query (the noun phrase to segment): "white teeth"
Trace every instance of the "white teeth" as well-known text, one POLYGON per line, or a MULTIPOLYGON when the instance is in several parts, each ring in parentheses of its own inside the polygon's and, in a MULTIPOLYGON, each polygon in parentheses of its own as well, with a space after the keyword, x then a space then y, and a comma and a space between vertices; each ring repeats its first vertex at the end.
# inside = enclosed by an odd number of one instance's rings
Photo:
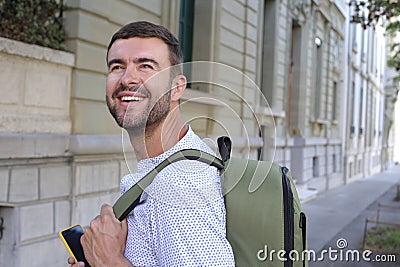
POLYGON ((121 100, 124 101, 140 101, 144 99, 145 98, 134 96, 125 96, 121 97, 121 100))

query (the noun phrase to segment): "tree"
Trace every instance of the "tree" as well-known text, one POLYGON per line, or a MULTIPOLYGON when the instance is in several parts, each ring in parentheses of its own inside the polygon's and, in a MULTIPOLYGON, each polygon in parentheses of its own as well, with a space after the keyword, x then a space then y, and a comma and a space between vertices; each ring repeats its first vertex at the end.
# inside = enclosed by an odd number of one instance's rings
POLYGON ((0 27, 0 36, 11 39, 61 50, 67 50, 64 43, 65 33, 62 22, 63 0, 0 0, 0 16, 1 20, 0 27))
MULTIPOLYGON (((353 8, 353 14, 351 17, 351 23, 359 23, 365 29, 368 27, 375 27, 378 23, 382 23, 386 28, 386 32, 388 35, 394 42, 391 44, 389 53, 388 66, 394 68, 398 71, 400 71, 400 42, 395 38, 398 33, 399 35, 400 27, 400 1, 396 0, 378 0, 364 1, 350 0, 349 4, 350 8, 353 8)), ((400 81, 400 76, 396 78, 400 81)))

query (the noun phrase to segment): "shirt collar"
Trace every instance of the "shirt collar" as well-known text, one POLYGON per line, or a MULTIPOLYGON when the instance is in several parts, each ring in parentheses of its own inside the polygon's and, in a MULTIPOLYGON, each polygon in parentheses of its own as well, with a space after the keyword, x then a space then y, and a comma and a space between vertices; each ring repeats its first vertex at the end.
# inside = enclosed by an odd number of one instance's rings
POLYGON ((143 173, 143 172, 147 173, 168 157, 172 155, 174 153, 181 150, 185 149, 192 148, 191 144, 193 143, 195 134, 194 133, 191 128, 189 124, 188 126, 188 130, 184 137, 176 144, 171 148, 160 155, 151 158, 147 158, 139 161, 137 165, 137 172, 139 173, 143 173))

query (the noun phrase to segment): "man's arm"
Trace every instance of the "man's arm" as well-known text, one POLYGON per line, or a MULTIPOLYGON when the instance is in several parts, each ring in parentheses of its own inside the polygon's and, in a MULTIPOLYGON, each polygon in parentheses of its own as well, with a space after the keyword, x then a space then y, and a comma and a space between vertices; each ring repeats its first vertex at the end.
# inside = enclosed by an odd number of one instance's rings
MULTIPOLYGON (((92 267, 103 266, 111 266, 132 267, 129 261, 124 257, 127 233, 127 224, 126 220, 120 222, 114 215, 112 207, 108 205, 103 205, 100 214, 90 223, 90 227, 86 229, 84 234, 81 238, 81 243, 84 250, 85 257, 92 267)), ((79 267, 84 266, 83 263, 72 263, 71 258, 67 261, 71 264, 71 267, 79 267)))

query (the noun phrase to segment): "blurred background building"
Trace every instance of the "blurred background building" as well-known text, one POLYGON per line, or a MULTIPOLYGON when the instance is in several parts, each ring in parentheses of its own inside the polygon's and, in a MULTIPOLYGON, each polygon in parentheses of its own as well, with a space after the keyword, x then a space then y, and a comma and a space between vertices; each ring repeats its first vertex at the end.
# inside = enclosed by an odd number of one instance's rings
MULTIPOLYGON (((66 0, 63 13, 67 52, 32 45, 6 38, 0 38, 0 112, 0 266, 66 266, 67 253, 57 235, 59 230, 75 223, 86 225, 96 216, 102 203, 113 203, 119 194, 119 179, 135 167, 135 158, 124 142, 124 134, 109 114, 105 103, 106 49, 112 34, 123 25, 131 21, 144 20, 165 26, 178 36, 183 48, 186 61, 206 61, 224 64, 194 66, 185 71, 192 81, 212 81, 213 83, 192 82, 185 95, 182 107, 186 120, 200 136, 212 141, 221 134, 228 134, 233 138, 235 156, 273 160, 290 168, 303 201, 315 197, 318 193, 386 169, 393 164, 394 135, 393 130, 393 112, 398 86, 391 79, 397 72, 386 65, 388 46, 391 42, 381 26, 364 29, 360 24, 350 24, 350 8, 344 0, 126 0, 66 0)), ((0 7, 4 7, 6 0, 1 0, 0 7)))

